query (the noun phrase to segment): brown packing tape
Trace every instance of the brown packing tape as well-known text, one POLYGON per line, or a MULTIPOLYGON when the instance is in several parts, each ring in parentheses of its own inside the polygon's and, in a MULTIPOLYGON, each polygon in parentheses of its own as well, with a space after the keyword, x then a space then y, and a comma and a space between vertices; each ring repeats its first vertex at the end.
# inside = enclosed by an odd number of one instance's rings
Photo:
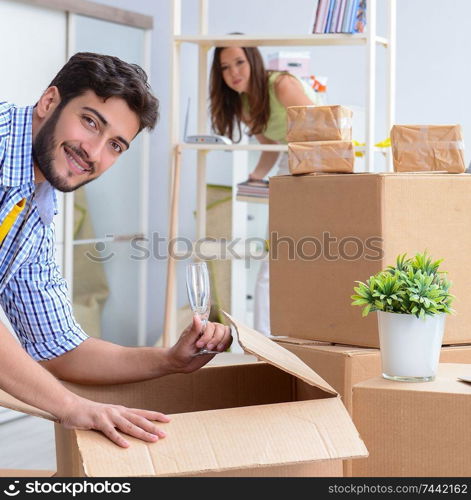
POLYGON ((354 154, 352 141, 317 141, 313 142, 289 143, 288 148, 289 171, 293 175, 321 172, 324 173, 352 173, 354 168, 354 154))
POLYGON ((444 150, 464 150, 464 141, 452 141, 448 142, 432 141, 424 142, 409 143, 405 143, 395 146, 400 147, 401 151, 412 152, 416 151, 417 149, 431 147, 429 146, 442 148, 444 150))
POLYGON ((394 172, 429 171, 443 171, 451 173, 461 173, 465 171, 464 154, 464 145, 462 140, 461 127, 457 125, 394 125, 391 130, 391 141, 393 156, 394 172))
POLYGON ((287 142, 332 141, 352 141, 352 111, 344 106, 336 105, 334 106, 293 106, 287 108, 287 142))
POLYGON ((394 125, 391 130, 391 138, 392 142, 400 141, 401 142, 445 142, 462 141, 462 134, 461 127, 458 123, 452 125, 394 125))

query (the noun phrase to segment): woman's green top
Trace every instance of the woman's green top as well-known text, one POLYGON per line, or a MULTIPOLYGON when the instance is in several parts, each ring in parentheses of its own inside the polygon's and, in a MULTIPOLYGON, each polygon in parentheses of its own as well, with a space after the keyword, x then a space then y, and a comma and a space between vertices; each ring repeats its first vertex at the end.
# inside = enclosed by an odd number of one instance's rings
MULTIPOLYGON (((269 74, 269 95, 270 115, 267 124, 267 126, 263 134, 267 138, 280 143, 286 143, 287 123, 287 117, 286 108, 281 104, 276 95, 275 88, 275 83, 277 79, 283 72, 274 71, 269 74)), ((317 95, 313 89, 302 80, 293 75, 290 76, 298 79, 302 85, 306 96, 312 101, 314 105, 318 103, 317 95)), ((247 94, 245 93, 241 95, 243 111, 250 116, 250 111, 247 94)))

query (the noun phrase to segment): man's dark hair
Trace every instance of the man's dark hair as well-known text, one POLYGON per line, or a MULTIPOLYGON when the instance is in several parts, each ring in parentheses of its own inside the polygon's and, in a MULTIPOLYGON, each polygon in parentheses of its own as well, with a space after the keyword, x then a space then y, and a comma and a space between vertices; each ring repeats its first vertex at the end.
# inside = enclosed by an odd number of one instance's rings
POLYGON ((125 62, 118 58, 113 56, 84 52, 80 52, 72 56, 48 86, 57 86, 61 97, 60 107, 64 107, 70 100, 83 94, 90 89, 98 96, 102 98, 117 97, 123 99, 134 113, 138 116, 140 123, 139 132, 145 128, 152 130, 155 126, 159 116, 158 108, 159 104, 158 100, 152 93, 147 80, 147 74, 139 65, 125 62))

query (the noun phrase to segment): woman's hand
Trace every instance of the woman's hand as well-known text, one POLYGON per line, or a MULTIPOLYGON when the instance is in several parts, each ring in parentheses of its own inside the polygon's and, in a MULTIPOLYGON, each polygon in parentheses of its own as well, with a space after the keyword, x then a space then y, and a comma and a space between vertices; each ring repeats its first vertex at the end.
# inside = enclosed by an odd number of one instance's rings
POLYGON ((248 182, 264 182, 262 178, 258 177, 256 174, 250 173, 248 177, 247 183, 248 182))

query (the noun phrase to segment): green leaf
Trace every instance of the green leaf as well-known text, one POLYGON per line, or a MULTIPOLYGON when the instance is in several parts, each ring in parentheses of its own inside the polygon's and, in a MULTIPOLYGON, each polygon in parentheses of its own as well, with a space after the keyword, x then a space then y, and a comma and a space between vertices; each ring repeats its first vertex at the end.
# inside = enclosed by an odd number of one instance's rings
POLYGON ((353 302, 352 301, 352 305, 363 305, 368 304, 368 301, 369 300, 361 298, 363 299, 358 299, 353 302))
POLYGON ((362 313, 364 317, 375 310, 394 312, 404 314, 412 314, 424 318, 428 315, 438 314, 444 312, 451 314, 455 312, 451 306, 455 298, 449 291, 452 285, 446 278, 444 271, 438 269, 444 259, 434 260, 426 251, 415 254, 414 258, 407 258, 406 252, 397 256, 395 266, 389 266, 368 278, 365 282, 357 281, 354 290, 355 294, 351 296, 352 305, 363 307, 362 313))
POLYGON ((371 309, 371 305, 368 305, 363 309, 362 316, 365 317, 370 313, 371 309))

